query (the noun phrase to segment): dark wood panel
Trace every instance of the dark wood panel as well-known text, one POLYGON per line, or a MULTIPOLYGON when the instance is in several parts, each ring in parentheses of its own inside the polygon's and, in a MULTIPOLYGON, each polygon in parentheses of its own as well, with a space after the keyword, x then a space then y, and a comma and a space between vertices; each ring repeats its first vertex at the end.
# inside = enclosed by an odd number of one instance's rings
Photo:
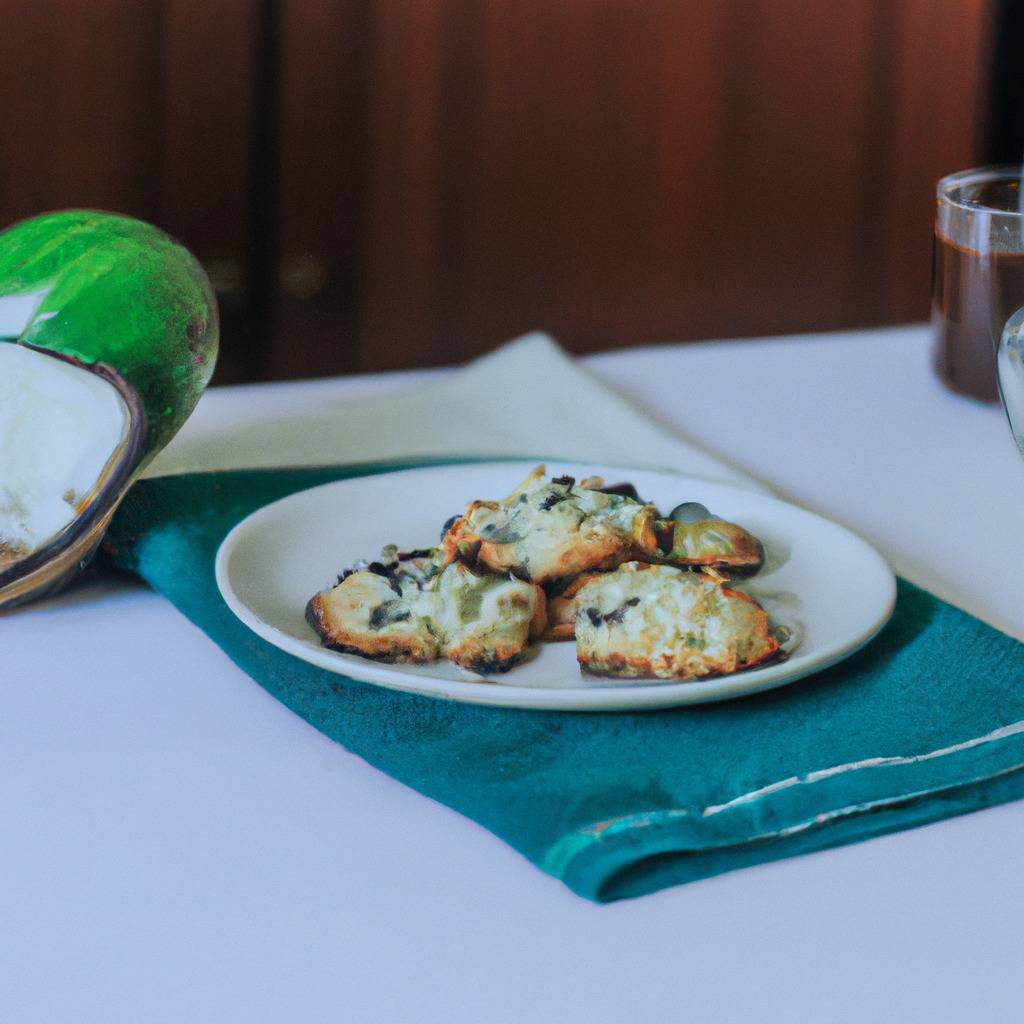
POLYGON ((250 329, 249 255, 260 231, 252 212, 254 130, 259 113, 256 102, 260 49, 260 5, 249 0, 164 0, 161 58, 156 71, 160 77, 161 154, 157 203, 150 216, 192 250, 205 266, 219 295, 223 337, 215 381, 220 383, 260 376, 264 360, 260 334, 250 329))
POLYGON ((858 277, 858 214, 864 205, 860 155, 864 149, 871 5, 861 3, 836 9, 807 0, 781 3, 679 3, 446 4, 440 30, 437 5, 422 5, 398 26, 387 21, 391 5, 377 5, 382 24, 373 85, 378 143, 370 150, 374 183, 369 206, 365 332, 372 350, 390 366, 409 362, 412 348, 438 362, 461 359, 519 331, 542 325, 579 351, 645 340, 805 328, 857 319, 864 297, 852 288, 858 277), (432 261, 432 271, 407 267, 416 257, 432 261), (416 285, 395 294, 407 274, 416 285), (419 196, 414 209, 395 197, 419 196), (815 301, 830 298, 825 315, 815 301))
POLYGON ((471 100, 468 93, 475 85, 465 74, 478 40, 467 34, 465 52, 454 59, 447 51, 452 33, 458 32, 467 13, 459 3, 440 4, 416 0, 404 6, 386 3, 372 4, 370 59, 366 69, 369 124, 367 130, 366 179, 362 265, 360 367, 411 365, 407 355, 413 345, 420 351, 422 364, 447 360, 436 351, 450 328, 445 321, 444 284, 461 272, 445 248, 452 226, 442 222, 451 164, 472 154, 454 133, 463 118, 462 106, 471 100), (445 76, 455 75, 454 89, 445 76))
POLYGON ((926 314, 931 187, 936 176, 976 158, 987 8, 978 0, 884 2, 867 0, 832 6, 815 0, 710 0, 706 2, 569 0, 565 3, 373 0, 353 37, 366 42, 355 58, 337 34, 355 15, 333 12, 333 32, 322 27, 323 11, 290 6, 291 38, 306 40, 284 63, 294 91, 319 117, 296 129, 289 115, 282 188, 297 198, 283 212, 294 252, 314 252, 329 281, 347 276, 356 289, 284 303, 276 367, 305 366, 324 372, 459 361, 531 327, 546 327, 577 352, 648 341, 849 327, 922 317, 926 314), (346 168, 334 190, 302 161, 322 153, 346 168), (365 123, 336 109, 337 97, 365 106, 365 123), (323 75, 327 62, 346 67, 340 88, 323 75), (300 215, 315 195, 321 217, 300 215))
POLYGON ((993 12, 987 0, 852 0, 842 5, 810 0, 561 0, 355 0, 334 4, 287 0, 0 0, 6 57, 0 64, 0 99, 7 113, 0 135, 0 222, 67 204, 116 208, 155 221, 181 238, 208 265, 222 298, 226 326, 218 380, 308 375, 460 361, 534 326, 549 329, 576 352, 651 341, 848 327, 924 317, 927 305, 932 183, 940 174, 980 159, 993 12))
POLYGON ((893 7, 894 37, 898 42, 887 83, 891 100, 884 115, 885 159, 880 204, 880 245, 886 256, 881 291, 884 301, 883 318, 890 322, 926 318, 930 294, 930 252, 935 206, 934 184, 942 175, 983 163, 988 124, 989 73, 993 51, 993 5, 985 0, 958 0, 944 4, 929 0, 904 0, 893 7))
POLYGON ((360 352, 364 194, 367 136, 369 130, 366 68, 371 44, 368 3, 311 4, 298 0, 284 0, 281 9, 278 59, 280 72, 277 124, 279 182, 275 228, 277 239, 276 283, 277 297, 273 317, 275 342, 266 369, 272 376, 307 376, 343 372, 374 363, 360 352))
POLYGON ((67 0, 61 3, 0 0, 0 22, 3 26, 3 58, 0 62, 0 106, 5 112, 5 124, 0 133, 0 223, 8 223, 44 209, 72 206, 111 208, 143 216, 155 206, 160 166, 159 73, 162 38, 161 5, 120 0, 67 0))
POLYGON ((0 102, 6 114, 0 134, 0 225, 49 209, 76 206, 117 210, 157 223, 194 251, 208 269, 220 296, 225 338, 217 375, 219 381, 253 377, 261 364, 247 343, 248 304, 245 275, 251 239, 250 209, 254 86, 256 82, 256 5, 247 0, 0 0, 0 22, 3 26, 4 57, 0 64, 0 102))

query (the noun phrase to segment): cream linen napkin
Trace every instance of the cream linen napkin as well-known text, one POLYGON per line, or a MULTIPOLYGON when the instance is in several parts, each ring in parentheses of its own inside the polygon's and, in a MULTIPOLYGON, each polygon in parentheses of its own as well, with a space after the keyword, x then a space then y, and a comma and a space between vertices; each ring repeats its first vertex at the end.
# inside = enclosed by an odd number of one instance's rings
POLYGON ((532 333, 513 341, 440 380, 401 393, 352 401, 333 394, 330 380, 310 385, 267 385, 267 401, 248 400, 228 423, 221 417, 205 417, 203 407, 145 473, 149 477, 210 470, 353 463, 419 457, 460 457, 535 456, 663 469, 760 490, 761 484, 657 423, 574 361, 546 334, 532 333))

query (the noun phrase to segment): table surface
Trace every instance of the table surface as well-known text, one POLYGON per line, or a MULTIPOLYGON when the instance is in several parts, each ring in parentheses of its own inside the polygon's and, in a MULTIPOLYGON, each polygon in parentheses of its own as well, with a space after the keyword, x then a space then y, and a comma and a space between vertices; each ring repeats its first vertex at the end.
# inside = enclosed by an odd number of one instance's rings
MULTIPOLYGON (((394 1022, 861 1021, 1019 1020, 1024 888, 1020 872, 1024 802, 837 849, 774 863, 607 906, 585 903, 473 822, 405 788, 332 743, 272 699, 162 598, 131 582, 95 581, 42 604, 0 616, 0 1005, 5 1021, 138 1022, 388 1021, 394 1022)), ((774 485, 781 495, 846 524, 874 543, 900 573, 1024 640, 1024 470, 1000 410, 945 392, 930 372, 928 330, 915 328, 629 350, 586 360, 599 375, 704 445, 774 485)), ((298 389, 329 389, 340 398, 398 392, 447 371, 425 371, 313 382, 213 390, 195 415, 206 429, 298 389)))

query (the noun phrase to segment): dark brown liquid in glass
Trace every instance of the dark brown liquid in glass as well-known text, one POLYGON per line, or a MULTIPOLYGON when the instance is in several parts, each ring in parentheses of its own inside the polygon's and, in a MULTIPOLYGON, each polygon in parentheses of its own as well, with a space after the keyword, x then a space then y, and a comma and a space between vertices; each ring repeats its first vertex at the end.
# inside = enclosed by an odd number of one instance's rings
POLYGON ((956 245, 936 232, 934 251, 934 295, 932 316, 936 337, 936 365, 941 376, 955 391, 988 401, 998 400, 995 352, 1006 319, 1024 304, 1024 252, 982 253, 956 245))

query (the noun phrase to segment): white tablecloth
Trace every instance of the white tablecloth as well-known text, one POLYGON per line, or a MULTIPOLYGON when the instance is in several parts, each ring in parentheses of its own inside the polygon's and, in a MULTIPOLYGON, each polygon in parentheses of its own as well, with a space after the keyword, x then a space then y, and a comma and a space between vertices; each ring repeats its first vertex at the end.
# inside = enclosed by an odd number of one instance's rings
MULTIPOLYGON (((101 582, 0 619, 0 1018, 14 1022, 381 1022, 856 1021, 1020 1020, 1024 883, 1021 879, 1024 802, 837 850, 774 863, 605 907, 588 905, 481 828, 390 780, 332 743, 279 705, 160 597, 131 582, 101 582)), ((999 410, 951 395, 931 376, 926 328, 630 350, 587 360, 599 375, 709 449, 774 485, 785 497, 844 522, 877 545, 900 573, 1024 639, 1024 467, 999 410)), ((190 429, 203 430, 301 394, 351 396, 397 393, 445 370, 215 390, 205 398, 190 429)))

